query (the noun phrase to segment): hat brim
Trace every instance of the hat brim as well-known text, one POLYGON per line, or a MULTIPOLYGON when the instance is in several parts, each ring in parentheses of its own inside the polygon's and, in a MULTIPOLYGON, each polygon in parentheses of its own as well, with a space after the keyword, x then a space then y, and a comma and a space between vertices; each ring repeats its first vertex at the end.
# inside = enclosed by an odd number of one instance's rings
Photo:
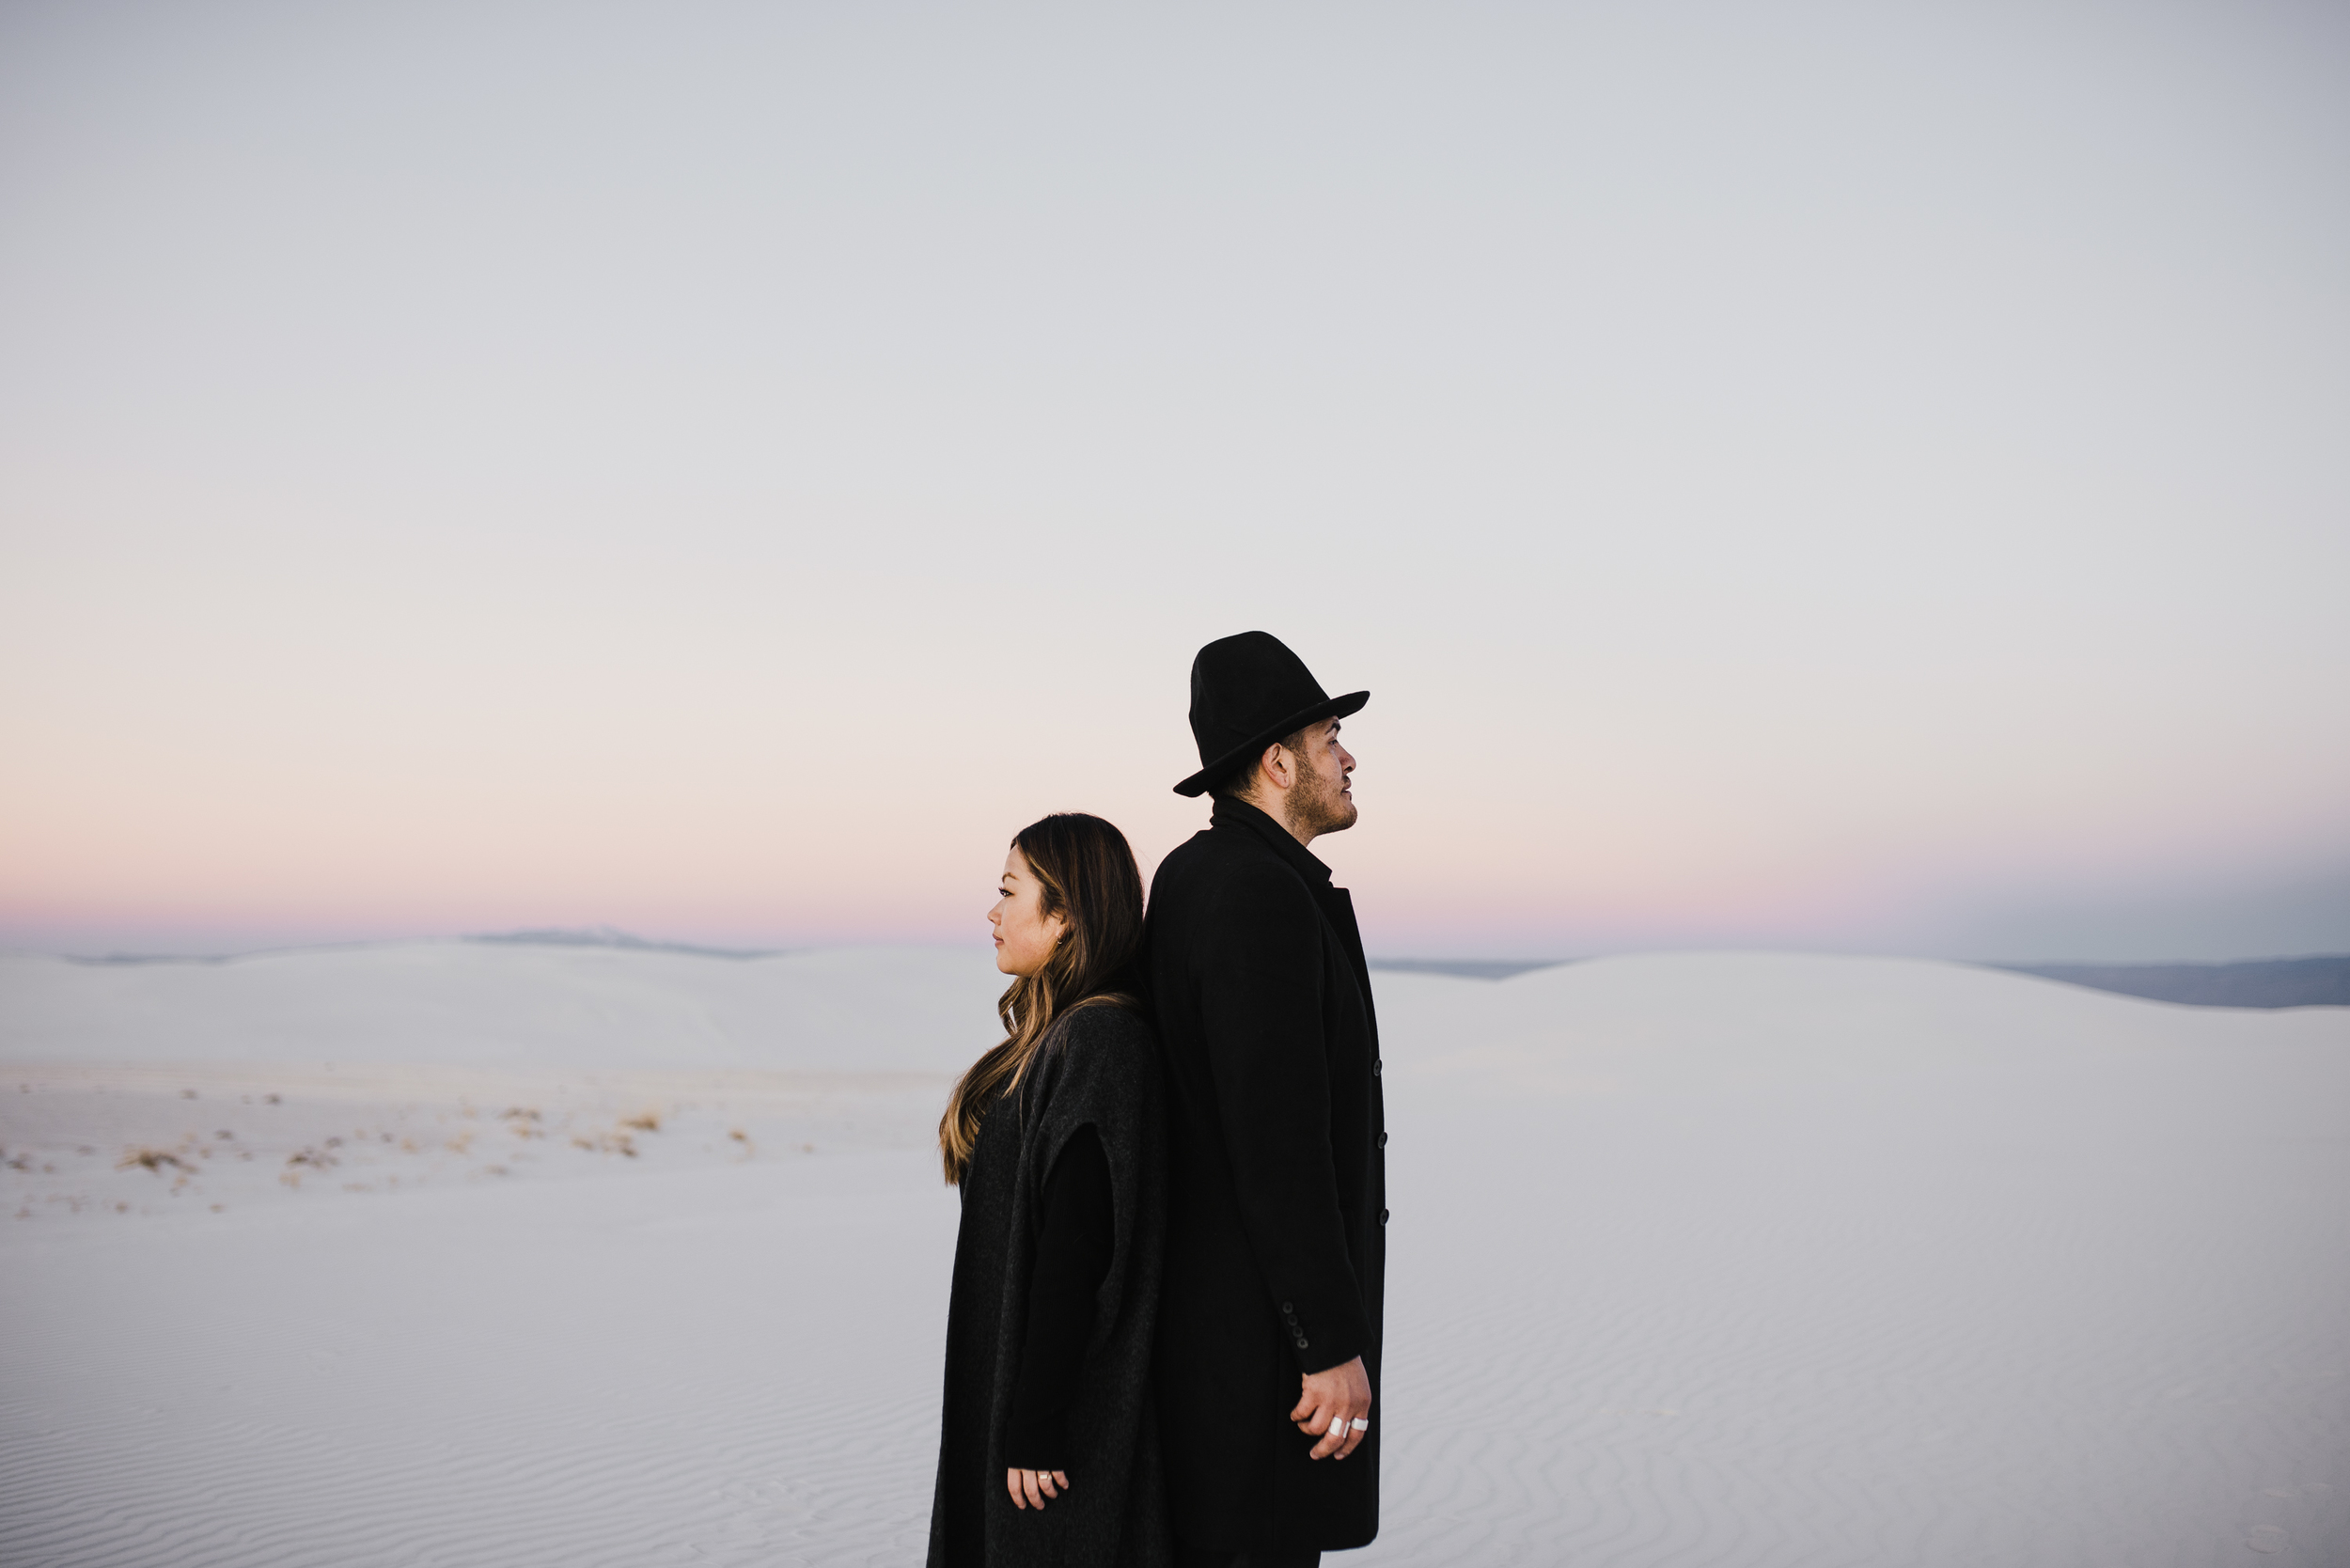
POLYGON ((1348 716, 1361 709, 1369 700, 1370 692, 1360 691, 1324 700, 1266 729, 1262 733, 1236 746, 1173 787, 1176 793, 1191 798, 1199 795, 1239 762, 1306 726, 1328 718, 1348 716))

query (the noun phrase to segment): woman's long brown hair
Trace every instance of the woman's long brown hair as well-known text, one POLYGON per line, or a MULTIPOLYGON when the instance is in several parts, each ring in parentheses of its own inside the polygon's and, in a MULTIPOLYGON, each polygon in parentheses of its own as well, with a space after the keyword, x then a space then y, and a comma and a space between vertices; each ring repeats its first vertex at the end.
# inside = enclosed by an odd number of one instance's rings
POLYGON ((1056 813, 1024 829, 1013 839, 1040 884, 1043 917, 1063 916, 1064 931, 1042 967, 1033 976, 1015 979, 998 999, 998 1015, 1008 1036, 968 1069, 950 1095, 938 1130, 946 1183, 959 1185, 968 1169, 982 1121, 1001 1097, 1016 1089, 1053 1023, 1082 1007, 1101 1005, 1140 1006, 1127 986, 1142 933, 1143 886, 1136 857, 1120 831, 1104 819, 1082 813, 1056 813))

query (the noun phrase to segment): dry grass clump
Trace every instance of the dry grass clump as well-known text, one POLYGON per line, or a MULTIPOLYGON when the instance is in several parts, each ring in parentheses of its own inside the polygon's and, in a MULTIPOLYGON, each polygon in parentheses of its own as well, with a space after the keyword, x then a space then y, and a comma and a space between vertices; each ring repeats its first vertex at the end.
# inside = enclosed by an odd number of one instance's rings
POLYGON ((289 1156, 286 1163, 287 1168, 281 1172, 279 1179, 282 1184, 296 1189, 300 1188, 305 1167, 313 1171, 321 1171, 338 1165, 339 1159, 326 1150, 340 1145, 340 1138, 329 1138, 325 1140, 326 1148, 306 1147, 289 1156))
POLYGON ((634 1116, 622 1119, 619 1124, 621 1128, 650 1133, 660 1131, 661 1118, 657 1110, 646 1109, 634 1116))
POLYGON ((630 1158, 638 1157, 638 1152, 629 1133, 619 1129, 591 1136, 575 1136, 572 1140, 573 1146, 591 1152, 618 1153, 630 1158))
POLYGON ((160 1174, 165 1165, 185 1170, 186 1165, 176 1151, 147 1146, 131 1146, 117 1163, 117 1169, 142 1168, 160 1174))

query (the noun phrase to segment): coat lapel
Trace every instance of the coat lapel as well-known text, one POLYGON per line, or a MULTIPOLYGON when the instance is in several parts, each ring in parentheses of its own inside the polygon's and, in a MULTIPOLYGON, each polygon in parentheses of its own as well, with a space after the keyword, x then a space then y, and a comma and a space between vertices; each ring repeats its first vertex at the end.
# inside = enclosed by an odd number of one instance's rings
POLYGON ((1320 899, 1325 917, 1336 930, 1355 975, 1367 1014, 1370 1018, 1373 1041, 1377 1038, 1375 1011, 1365 953, 1352 903, 1350 889, 1326 885, 1320 892, 1320 899))
POLYGON ((1266 813, 1244 802, 1219 796, 1212 810, 1213 825, 1235 824, 1253 830, 1264 845, 1300 875, 1339 941, 1355 978, 1371 1025, 1372 1040, 1376 1042, 1376 1022, 1366 956, 1348 889, 1332 885, 1330 868, 1266 813))

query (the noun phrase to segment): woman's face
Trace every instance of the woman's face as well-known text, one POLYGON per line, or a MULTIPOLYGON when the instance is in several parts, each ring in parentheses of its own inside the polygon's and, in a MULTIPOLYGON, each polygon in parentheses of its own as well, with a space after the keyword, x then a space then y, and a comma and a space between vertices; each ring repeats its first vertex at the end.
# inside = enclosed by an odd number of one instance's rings
POLYGON ((1009 852, 999 885, 999 899, 988 916, 994 925, 997 967, 1001 972, 1024 979, 1041 971, 1066 927, 1063 916, 1043 916, 1043 889, 1016 844, 1009 852))

